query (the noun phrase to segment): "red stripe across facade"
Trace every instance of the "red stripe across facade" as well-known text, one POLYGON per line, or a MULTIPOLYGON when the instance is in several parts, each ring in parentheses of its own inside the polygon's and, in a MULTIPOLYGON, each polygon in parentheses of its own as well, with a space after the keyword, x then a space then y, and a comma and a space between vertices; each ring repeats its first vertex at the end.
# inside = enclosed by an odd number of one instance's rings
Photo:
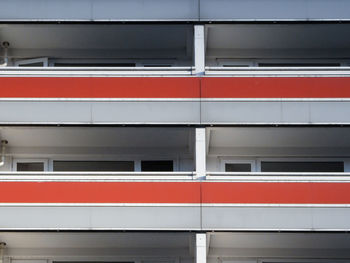
POLYGON ((344 77, 0 77, 0 97, 5 98, 350 98, 350 78, 344 77))
POLYGON ((162 183, 164 182, 0 182, 0 203, 200 203, 200 185, 196 183, 190 182, 162 183))
POLYGON ((200 79, 190 77, 186 78, 178 77, 180 78, 162 77, 155 78, 147 77, 104 77, 2 77, 0 80, 0 96, 4 98, 199 98, 200 94, 200 79))
POLYGON ((202 98, 350 98, 350 78, 336 77, 236 77, 210 77, 208 78, 203 78, 201 82, 201 94, 202 98))
POLYGON ((350 204, 350 183, 284 183, 280 182, 274 183, 228 182, 0 182, 0 203, 132 203, 141 203, 148 204, 159 203, 182 204, 213 204, 217 203, 236 204, 350 204))
POLYGON ((237 182, 233 183, 202 183, 202 203, 229 203, 274 204, 350 204, 350 183, 268 183, 252 183, 237 182))

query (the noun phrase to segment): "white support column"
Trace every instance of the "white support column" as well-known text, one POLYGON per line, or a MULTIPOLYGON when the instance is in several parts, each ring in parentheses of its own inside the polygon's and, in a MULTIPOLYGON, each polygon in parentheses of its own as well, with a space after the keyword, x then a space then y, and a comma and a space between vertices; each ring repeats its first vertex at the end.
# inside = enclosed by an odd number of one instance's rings
POLYGON ((207 249, 206 234, 200 233, 201 234, 196 234, 196 256, 195 258, 196 262, 194 263, 206 263, 207 259, 207 249))
POLYGON ((204 25, 195 25, 194 28, 194 56, 195 74, 199 75, 203 75, 205 72, 205 29, 204 25))
POLYGON ((4 263, 4 252, 6 245, 6 243, 2 242, 0 242, 0 263, 4 263))
POLYGON ((196 169, 197 177, 205 177, 206 175, 206 129, 204 128, 197 128, 196 127, 195 142, 196 140, 195 149, 196 169))

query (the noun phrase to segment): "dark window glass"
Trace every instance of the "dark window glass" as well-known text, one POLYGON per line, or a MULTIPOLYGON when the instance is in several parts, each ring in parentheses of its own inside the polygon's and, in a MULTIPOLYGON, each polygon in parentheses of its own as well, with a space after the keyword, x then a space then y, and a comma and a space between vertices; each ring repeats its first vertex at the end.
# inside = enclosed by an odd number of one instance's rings
POLYGON ((145 64, 144 67, 170 67, 173 65, 167 64, 145 64))
POLYGON ((228 64, 224 64, 223 67, 250 67, 250 65, 245 64, 239 65, 241 64, 236 64, 232 65, 228 64))
POLYGON ((264 172, 344 172, 344 163, 342 162, 262 162, 261 165, 261 171, 264 172))
POLYGON ((24 163, 20 162, 22 163, 17 163, 17 171, 44 171, 44 163, 42 162, 22 162, 24 163))
POLYGON ((141 171, 160 172, 164 171, 165 172, 169 171, 173 171, 173 161, 165 161, 161 160, 163 161, 141 161, 141 171))
POLYGON ((249 163, 226 163, 225 166, 225 171, 228 172, 251 172, 251 164, 249 163))
POLYGON ((134 63, 55 63, 54 66, 57 67, 135 67, 136 64, 134 63))
POLYGON ((43 62, 34 62, 36 63, 21 64, 17 65, 20 67, 42 67, 44 66, 43 62))
POLYGON ((258 65, 261 67, 338 67, 341 65, 338 63, 259 63, 258 65))
POLYGON ((115 172, 122 171, 120 172, 127 171, 134 171, 134 162, 132 161, 54 161, 53 164, 53 170, 56 171, 82 171, 91 172, 106 171, 115 172))

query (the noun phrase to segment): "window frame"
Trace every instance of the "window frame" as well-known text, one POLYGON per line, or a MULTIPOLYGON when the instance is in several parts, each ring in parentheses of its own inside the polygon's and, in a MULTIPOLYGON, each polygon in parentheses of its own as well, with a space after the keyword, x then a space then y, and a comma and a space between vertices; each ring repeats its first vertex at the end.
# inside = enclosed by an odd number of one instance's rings
MULTIPOLYGON (((225 159, 221 159, 220 164, 220 170, 224 172, 226 172, 225 166, 227 165, 225 164, 251 164, 251 171, 249 172, 256 172, 257 165, 256 164, 256 160, 252 159, 241 159, 233 158, 235 159, 226 158, 225 159)), ((240 173, 239 171, 238 173, 240 173)))
MULTIPOLYGON (((43 66, 39 66, 42 67, 48 67, 49 64, 48 57, 42 57, 44 58, 39 58, 25 59, 19 60, 14 62, 14 66, 19 67, 21 66, 19 65, 26 65, 36 63, 43 63, 43 66)), ((35 67, 34 65, 33 67, 35 67)))
MULTIPOLYGON (((41 158, 13 158, 12 161, 12 171, 18 172, 22 172, 21 171, 17 171, 17 164, 20 163, 36 163, 41 162, 44 164, 44 168, 42 172, 48 172, 49 170, 49 159, 41 158)), ((33 172, 35 172, 34 170, 33 172)))
POLYGON ((344 173, 346 173, 346 169, 347 163, 350 159, 348 158, 334 158, 328 157, 324 158, 320 157, 319 158, 311 157, 312 158, 307 157, 303 158, 299 157, 293 158, 273 158, 269 157, 271 158, 258 158, 257 161, 257 167, 256 165, 257 172, 261 172, 261 163, 264 162, 333 162, 331 161, 338 162, 343 162, 344 166, 344 173))

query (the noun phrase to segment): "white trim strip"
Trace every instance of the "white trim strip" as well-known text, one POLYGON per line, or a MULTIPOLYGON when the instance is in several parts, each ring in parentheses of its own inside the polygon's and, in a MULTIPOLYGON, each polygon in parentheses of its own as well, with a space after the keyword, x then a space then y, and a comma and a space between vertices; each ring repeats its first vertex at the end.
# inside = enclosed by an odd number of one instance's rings
POLYGON ((58 98, 34 98, 0 98, 0 101, 7 102, 7 101, 14 102, 68 102, 130 102, 160 102, 164 101, 169 102, 173 101, 176 102, 225 102, 350 102, 350 98, 58 98))
POLYGON ((199 203, 0 203, 0 207, 199 207, 202 205, 199 203))
POLYGON ((0 101, 23 102, 78 102, 160 102, 164 101, 169 102, 173 101, 176 102, 183 102, 181 101, 190 102, 198 102, 202 99, 198 98, 36 98, 32 97, 34 98, 0 98, 0 101))
POLYGON ((247 67, 206 67, 205 75, 210 76, 243 77, 306 77, 350 77, 350 67, 247 67))
POLYGON ((57 181, 64 182, 134 182, 145 182, 150 181, 154 182, 158 181, 160 182, 164 181, 175 182, 181 181, 185 182, 192 181, 196 178, 196 174, 193 172, 0 172, 0 181, 14 181, 53 182, 57 181))
POLYGON ((191 76, 194 69, 194 67, 188 67, 28 67, 24 68, 16 67, 0 67, 0 76, 7 77, 23 77, 27 76, 48 77, 117 77, 123 77, 127 76, 140 77, 145 77, 184 76, 191 76))
POLYGON ((246 203, 217 203, 202 203, 202 207, 255 207, 262 208, 260 207, 271 208, 275 207, 280 208, 350 208, 350 204, 264 204, 254 203, 250 204, 246 203))
POLYGON ((260 207, 269 208, 350 208, 350 204, 281 204, 241 203, 0 203, 0 207, 213 207, 211 208, 220 207, 233 208, 241 207, 262 208, 260 207))
POLYGON ((201 101, 206 102, 251 102, 280 102, 344 102, 349 102, 350 98, 201 98, 201 101))
POLYGON ((248 172, 244 173, 224 172, 208 172, 206 178, 206 182, 252 182, 265 183, 269 182, 280 183, 316 183, 314 182, 323 183, 350 183, 350 173, 345 172, 343 173, 296 173, 278 172, 274 173, 270 172, 248 172))
POLYGON ((303 228, 285 228, 281 227, 271 228, 252 228, 248 227, 234 228, 227 228, 213 227, 207 228, 209 227, 204 227, 200 230, 205 231, 211 231, 209 232, 218 231, 244 231, 265 232, 279 232, 283 231, 290 232, 296 232, 301 231, 306 232, 304 231, 313 232, 346 232, 350 231, 350 228, 323 228, 315 227, 311 226, 313 227, 303 228))
MULTIPOLYGON (((90 230, 107 231, 117 231, 121 230, 122 231, 129 230, 144 231, 142 230, 153 231, 161 230, 170 231, 200 231, 203 229, 199 227, 185 227, 181 228, 181 227, 176 228, 172 227, 153 227, 155 226, 147 227, 130 227, 124 226, 126 227, 0 227, 1 232, 2 231, 11 230, 22 231, 26 231, 41 230, 52 231, 50 230, 58 231, 73 230, 71 231, 87 230, 92 231, 90 230)), ((104 260, 103 262, 109 262, 104 260)), ((199 222, 198 224, 194 223, 194 224, 199 225, 199 222)), ((112 262, 116 262, 115 260, 112 262)))

